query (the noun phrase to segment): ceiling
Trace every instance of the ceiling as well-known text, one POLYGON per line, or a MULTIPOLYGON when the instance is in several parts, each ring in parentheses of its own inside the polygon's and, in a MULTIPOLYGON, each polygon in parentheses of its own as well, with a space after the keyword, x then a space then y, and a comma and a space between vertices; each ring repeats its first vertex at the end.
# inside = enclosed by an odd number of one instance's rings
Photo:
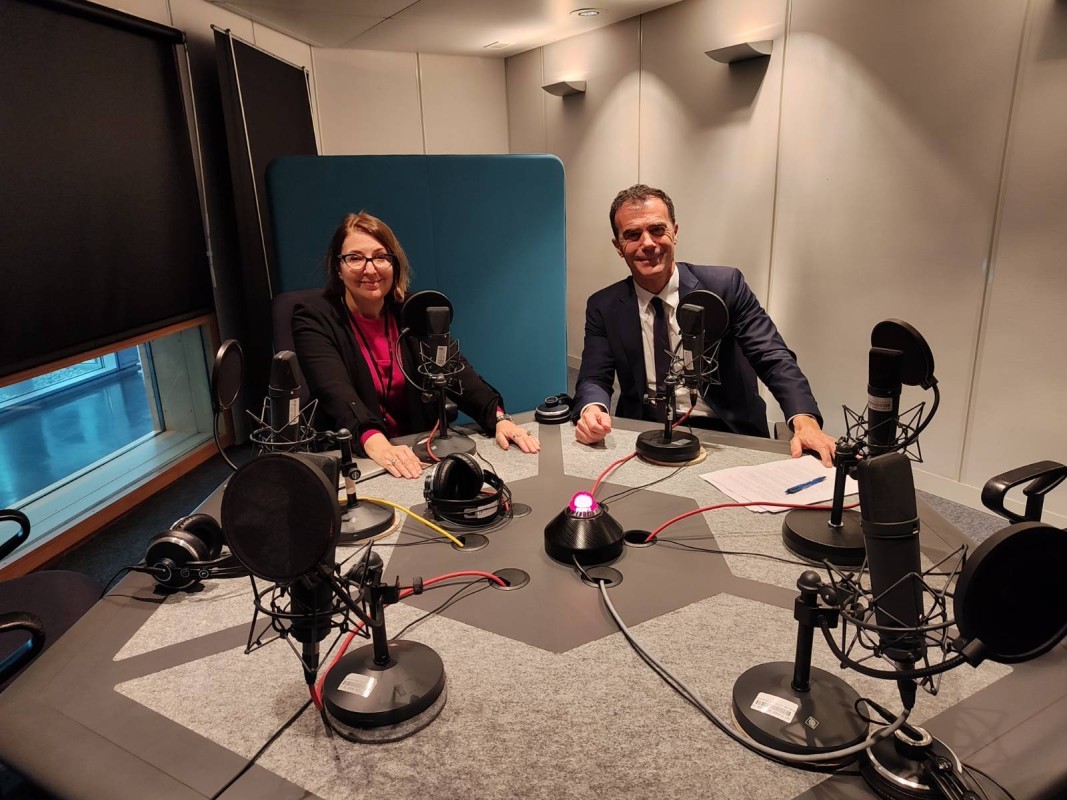
POLYGON ((215 4, 317 47, 505 57, 607 25, 677 2, 679 0, 210 0, 215 4), (600 10, 598 16, 577 16, 573 11, 588 6, 600 10))

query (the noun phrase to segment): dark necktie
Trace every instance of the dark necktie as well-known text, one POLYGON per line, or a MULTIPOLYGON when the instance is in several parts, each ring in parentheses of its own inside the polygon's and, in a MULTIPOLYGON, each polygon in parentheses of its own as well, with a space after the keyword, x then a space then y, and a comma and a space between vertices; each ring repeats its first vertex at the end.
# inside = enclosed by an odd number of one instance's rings
POLYGON ((670 346, 666 310, 662 300, 658 297, 652 297, 651 304, 654 311, 653 334, 653 343, 655 370, 655 380, 658 394, 663 391, 670 363, 670 346))

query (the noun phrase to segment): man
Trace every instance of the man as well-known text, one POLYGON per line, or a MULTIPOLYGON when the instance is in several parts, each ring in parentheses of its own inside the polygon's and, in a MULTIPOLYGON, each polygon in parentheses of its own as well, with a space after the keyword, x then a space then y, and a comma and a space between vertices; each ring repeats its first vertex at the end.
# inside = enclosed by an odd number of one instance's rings
MULTIPOLYGON (((624 418, 655 420, 657 320, 663 342, 663 322, 657 315, 666 317, 667 338, 672 349, 681 338, 675 313, 689 291, 702 288, 713 292, 725 302, 731 319, 719 349, 719 385, 709 386, 698 399, 689 419, 694 426, 769 437, 765 404, 757 392, 756 376, 767 385, 782 408, 793 431, 791 453, 798 458, 804 450, 816 451, 824 464, 831 467, 835 441, 821 430, 821 417, 808 382, 785 343, 737 268, 675 263, 674 254, 679 229, 670 197, 661 190, 638 184, 617 194, 610 211, 614 246, 629 268, 631 276, 592 295, 587 305, 584 347, 575 400, 577 441, 590 445, 603 439, 613 428, 608 409, 616 375, 621 389, 616 413, 624 418)), ((689 392, 679 391, 680 411, 689 406, 689 392)))

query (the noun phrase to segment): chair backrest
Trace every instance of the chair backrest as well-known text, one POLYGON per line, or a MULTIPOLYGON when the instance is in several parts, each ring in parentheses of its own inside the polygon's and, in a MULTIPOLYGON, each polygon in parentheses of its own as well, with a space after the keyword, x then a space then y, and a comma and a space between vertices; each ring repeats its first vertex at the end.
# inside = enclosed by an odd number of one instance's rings
MULTIPOLYGON (((292 317, 296 305, 321 293, 321 289, 305 289, 279 293, 272 299, 272 340, 275 353, 285 350, 295 351, 292 329, 292 317)), ((312 397, 304 377, 297 364, 299 381, 301 386, 300 395, 300 401, 302 406, 308 403, 312 397)))

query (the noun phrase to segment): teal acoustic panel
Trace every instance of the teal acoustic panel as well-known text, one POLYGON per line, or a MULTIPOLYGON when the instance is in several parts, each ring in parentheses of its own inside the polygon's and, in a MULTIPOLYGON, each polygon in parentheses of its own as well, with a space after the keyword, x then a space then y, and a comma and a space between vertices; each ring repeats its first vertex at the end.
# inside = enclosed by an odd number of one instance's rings
POLYGON ((302 156, 279 158, 269 166, 267 178, 277 257, 275 291, 310 288, 324 284, 324 260, 330 236, 345 214, 363 210, 385 220, 398 236, 412 264, 412 290, 435 289, 449 297, 455 310, 452 332, 471 364, 503 394, 509 412, 532 410, 545 396, 566 390, 566 259, 564 173, 559 159, 545 155, 502 155, 498 156, 302 156))

